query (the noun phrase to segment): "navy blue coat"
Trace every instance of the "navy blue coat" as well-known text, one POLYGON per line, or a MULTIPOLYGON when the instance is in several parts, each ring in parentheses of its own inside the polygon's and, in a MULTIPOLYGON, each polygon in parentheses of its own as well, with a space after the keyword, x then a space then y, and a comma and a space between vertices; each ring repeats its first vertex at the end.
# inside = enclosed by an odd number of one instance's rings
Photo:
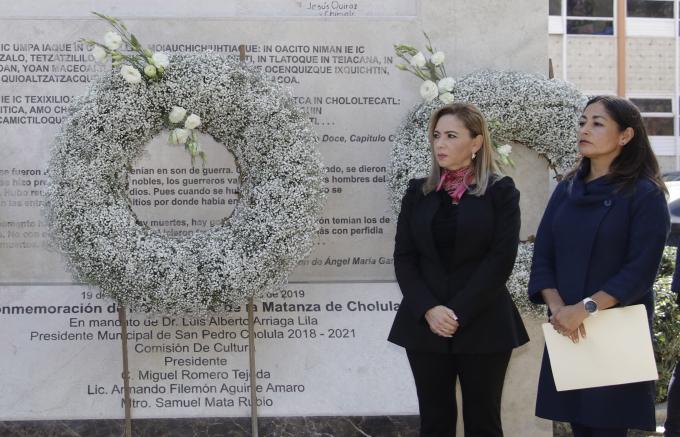
POLYGON ((403 200, 395 237, 394 264, 397 280, 404 297, 396 315, 388 340, 411 351, 439 353, 487 353, 507 351, 527 342, 528 337, 520 316, 505 285, 513 267, 518 247, 520 224, 519 193, 510 177, 504 177, 489 186, 483 196, 463 195, 458 206, 455 247, 453 249, 451 265, 445 266, 436 248, 431 225, 440 204, 439 193, 434 192, 424 195, 421 189, 425 179, 411 180, 403 200), (446 305, 456 313, 460 327, 452 338, 441 337, 431 332, 424 315, 431 308, 438 305, 446 305))
MULTIPOLYGON (((529 294, 532 301, 543 304, 541 289, 556 288, 567 305, 574 304, 602 289, 617 299, 621 306, 642 304, 646 306, 651 327, 654 300, 651 288, 656 275, 670 226, 668 208, 662 191, 647 179, 638 181, 632 191, 618 192, 613 185, 603 177, 586 184, 579 176, 568 182, 562 181, 553 193, 538 229, 529 285, 529 294)), ((654 399, 654 382, 648 382, 557 392, 555 387, 548 355, 544 350, 536 407, 536 415, 543 418, 603 428, 626 428, 655 430, 654 399)))

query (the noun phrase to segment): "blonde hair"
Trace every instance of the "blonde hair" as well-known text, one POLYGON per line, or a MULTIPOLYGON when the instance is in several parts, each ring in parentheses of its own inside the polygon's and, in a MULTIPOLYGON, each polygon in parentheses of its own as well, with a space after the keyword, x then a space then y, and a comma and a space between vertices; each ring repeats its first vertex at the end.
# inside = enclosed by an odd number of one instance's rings
POLYGON ((488 187, 500 174, 494 159, 490 136, 485 118, 482 114, 474 105, 465 103, 454 103, 434 110, 430 118, 428 132, 432 162, 431 172, 423 185, 423 193, 427 194, 433 191, 438 184, 441 176, 441 169, 437 162, 434 147, 434 130, 440 118, 445 115, 452 115, 460 120, 473 138, 482 135, 482 146, 477 152, 472 167, 475 186, 470 189, 469 194, 476 196, 484 195, 488 187))

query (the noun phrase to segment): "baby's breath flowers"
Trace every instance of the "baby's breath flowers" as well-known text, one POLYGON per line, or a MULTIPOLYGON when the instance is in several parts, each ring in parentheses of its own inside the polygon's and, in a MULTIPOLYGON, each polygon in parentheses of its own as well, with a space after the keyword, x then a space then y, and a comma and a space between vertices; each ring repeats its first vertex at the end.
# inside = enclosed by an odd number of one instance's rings
POLYGON ((530 301, 527 293, 531 267, 534 244, 531 242, 521 242, 518 247, 517 255, 513 269, 506 285, 514 302, 521 313, 543 319, 546 315, 546 310, 544 306, 535 304, 530 301))
POLYGON ((53 242, 60 248, 77 280, 97 286, 107 295, 136 310, 170 313, 199 312, 207 310, 228 311, 251 297, 260 297, 283 286, 293 268, 309 253, 315 241, 323 202, 323 167, 317 147, 318 139, 305 112, 298 108, 288 92, 253 68, 211 53, 171 56, 161 77, 152 83, 143 82, 133 87, 115 71, 102 77, 70 107, 69 115, 51 148, 46 208, 53 242), (174 123, 182 127, 173 130, 176 141, 186 144, 192 132, 199 129, 227 147, 234 155, 240 170, 240 198, 231 216, 218 225, 182 238, 172 238, 141 223, 132 210, 128 193, 129 168, 142 156, 146 142, 174 123))

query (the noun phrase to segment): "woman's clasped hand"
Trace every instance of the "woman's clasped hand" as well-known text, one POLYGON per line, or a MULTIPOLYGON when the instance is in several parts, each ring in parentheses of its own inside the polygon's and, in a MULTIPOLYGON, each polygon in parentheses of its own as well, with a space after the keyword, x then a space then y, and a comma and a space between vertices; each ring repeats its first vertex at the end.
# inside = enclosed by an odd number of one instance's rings
POLYGON ((459 326, 457 319, 453 311, 447 307, 442 305, 438 305, 426 311, 425 316, 431 331, 436 334, 443 337, 450 337, 455 333, 459 326))

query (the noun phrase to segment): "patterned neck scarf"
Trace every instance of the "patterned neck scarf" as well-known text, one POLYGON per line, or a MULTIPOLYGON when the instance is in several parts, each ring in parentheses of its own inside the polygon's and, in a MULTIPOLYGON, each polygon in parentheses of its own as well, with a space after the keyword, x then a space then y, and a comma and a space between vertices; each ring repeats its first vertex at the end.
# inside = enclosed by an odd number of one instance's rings
POLYGON ((455 170, 451 170, 443 169, 441 177, 435 191, 440 191, 443 187, 451 198, 453 203, 457 204, 473 180, 473 175, 472 168, 468 166, 455 170))

